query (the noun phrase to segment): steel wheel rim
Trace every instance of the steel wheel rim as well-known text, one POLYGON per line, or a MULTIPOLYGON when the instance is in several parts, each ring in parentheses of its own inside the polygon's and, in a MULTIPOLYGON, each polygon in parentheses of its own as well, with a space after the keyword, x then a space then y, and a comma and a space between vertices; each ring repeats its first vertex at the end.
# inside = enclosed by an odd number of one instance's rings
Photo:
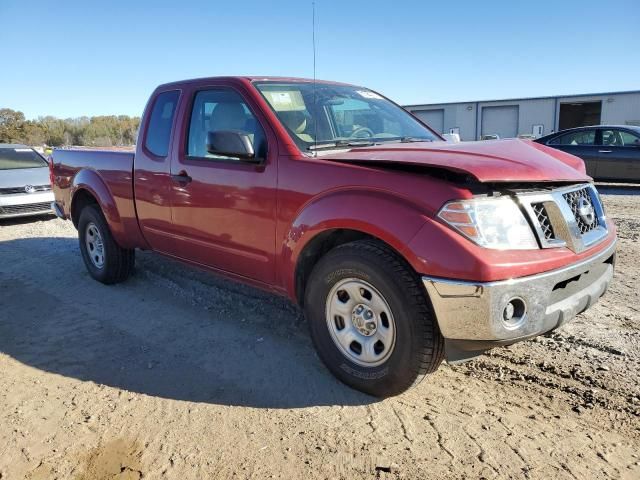
POLYGON ((325 315, 328 328, 335 345, 346 358, 359 365, 367 367, 375 367, 384 363, 392 354, 395 346, 396 336, 396 330, 394 318, 389 304, 379 291, 366 281, 354 278, 348 278, 340 281, 332 288, 327 297, 325 315))
POLYGON ((92 221, 87 226, 85 232, 85 244, 88 255, 92 263, 96 268, 100 269, 104 266, 105 258, 104 245, 102 237, 98 228, 92 221))

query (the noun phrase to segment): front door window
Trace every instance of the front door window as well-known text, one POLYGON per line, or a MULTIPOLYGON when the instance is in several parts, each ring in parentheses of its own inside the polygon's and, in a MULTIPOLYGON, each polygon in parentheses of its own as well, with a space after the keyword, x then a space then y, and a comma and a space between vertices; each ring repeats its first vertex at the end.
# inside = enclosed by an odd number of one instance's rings
POLYGON ((222 89, 203 90, 196 94, 194 101, 190 123, 187 150, 187 156, 192 157, 215 160, 241 160, 238 158, 228 157, 210 153, 207 146, 207 140, 209 132, 232 131, 248 135, 255 151, 263 158, 266 141, 264 131, 240 95, 232 89, 222 89))

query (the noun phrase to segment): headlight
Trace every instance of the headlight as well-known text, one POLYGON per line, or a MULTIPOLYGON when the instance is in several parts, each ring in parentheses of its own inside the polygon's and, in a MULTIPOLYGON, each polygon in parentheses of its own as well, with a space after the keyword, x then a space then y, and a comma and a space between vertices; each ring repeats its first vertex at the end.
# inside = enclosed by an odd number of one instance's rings
POLYGON ((496 198, 482 198, 449 202, 438 212, 438 217, 478 245, 487 248, 504 250, 511 249, 538 249, 538 244, 528 223, 516 203, 510 197, 500 197, 496 198))

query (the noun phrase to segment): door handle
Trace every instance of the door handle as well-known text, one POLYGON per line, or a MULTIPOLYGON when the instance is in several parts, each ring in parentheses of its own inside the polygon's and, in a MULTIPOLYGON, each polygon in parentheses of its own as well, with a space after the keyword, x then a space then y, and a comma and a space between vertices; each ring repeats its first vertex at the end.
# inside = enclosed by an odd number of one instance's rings
POLYGON ((610 153, 613 151, 611 150, 599 150, 599 153, 610 153))
POLYGON ((185 171, 182 171, 177 174, 174 175, 170 175, 172 181, 173 181, 180 184, 186 184, 191 182, 193 178, 189 176, 185 171))

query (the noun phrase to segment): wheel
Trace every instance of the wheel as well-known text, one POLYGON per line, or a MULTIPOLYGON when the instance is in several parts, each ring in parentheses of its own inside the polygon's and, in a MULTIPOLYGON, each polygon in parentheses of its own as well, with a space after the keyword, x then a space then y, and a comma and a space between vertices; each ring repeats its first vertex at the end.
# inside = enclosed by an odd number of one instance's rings
POLYGON ((378 241, 363 240, 341 245, 328 252, 313 269, 305 291, 304 308, 314 343, 320 357, 332 373, 344 383, 366 393, 381 397, 396 395, 419 383, 427 374, 435 371, 443 360, 444 342, 437 325, 426 293, 421 285, 419 277, 403 259, 378 241))
POLYGON ((132 274, 135 263, 135 250, 121 248, 114 240, 107 223, 99 207, 95 205, 88 205, 81 211, 78 224, 79 245, 85 265, 91 276, 95 279, 105 284, 112 284, 124 281, 132 274))

